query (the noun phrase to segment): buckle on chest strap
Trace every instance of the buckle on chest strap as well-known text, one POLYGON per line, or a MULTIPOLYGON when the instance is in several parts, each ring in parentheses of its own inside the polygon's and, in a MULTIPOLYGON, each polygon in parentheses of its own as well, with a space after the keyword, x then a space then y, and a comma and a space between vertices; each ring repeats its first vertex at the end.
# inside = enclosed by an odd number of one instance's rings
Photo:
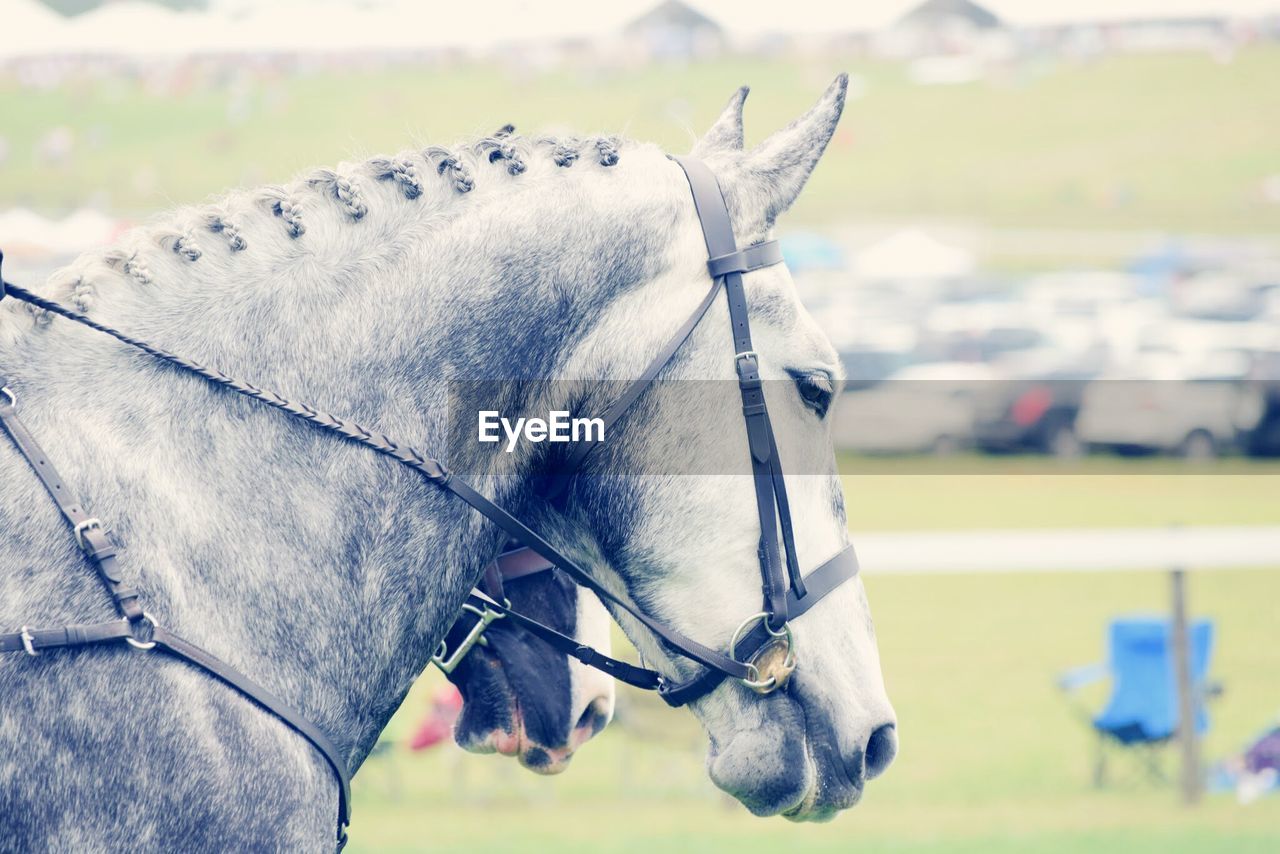
POLYGON ((96 517, 92 517, 81 522, 75 525, 73 532, 76 541, 82 551, 90 552, 91 548, 85 539, 85 532, 92 530, 102 530, 102 522, 96 517))
POLYGON ((39 655, 39 651, 34 648, 34 637, 31 633, 28 626, 24 625, 20 631, 20 637, 24 651, 31 657, 35 657, 39 655))

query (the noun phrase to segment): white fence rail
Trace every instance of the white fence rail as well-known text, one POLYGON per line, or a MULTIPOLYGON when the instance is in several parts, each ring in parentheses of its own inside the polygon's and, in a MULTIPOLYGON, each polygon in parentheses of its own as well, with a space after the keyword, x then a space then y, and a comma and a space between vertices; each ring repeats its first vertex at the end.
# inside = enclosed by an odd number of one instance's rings
POLYGON ((931 531, 852 534, 863 571, 869 574, 903 572, 932 573, 1141 570, 1164 571, 1171 569, 1280 568, 1280 526, 1163 528, 989 530, 951 532, 931 531))

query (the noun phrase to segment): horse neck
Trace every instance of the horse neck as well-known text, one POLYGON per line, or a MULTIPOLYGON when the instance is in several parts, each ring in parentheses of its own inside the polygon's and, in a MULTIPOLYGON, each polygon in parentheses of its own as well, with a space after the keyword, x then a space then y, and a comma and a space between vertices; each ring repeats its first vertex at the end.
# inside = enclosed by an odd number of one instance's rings
MULTIPOLYGON (((148 363, 105 337, 56 318, 0 352, 23 393, 23 414, 76 489, 126 544, 123 563, 159 620, 283 695, 339 740, 353 761, 362 759, 445 633, 474 579, 500 544, 494 530, 463 505, 394 463, 192 377, 148 363)), ((433 233, 379 229, 373 213, 361 224, 311 222, 317 245, 285 244, 288 253, 252 255, 256 235, 269 249, 281 244, 271 221, 244 230, 251 249, 221 258, 210 250, 195 263, 169 252, 149 257, 152 283, 144 288, 122 276, 80 277, 74 294, 96 319, 283 395, 346 416, 431 454, 443 449, 448 376, 494 376, 496 366, 519 365, 523 376, 552 376, 569 340, 616 291, 645 279, 664 231, 626 211, 585 223, 548 211, 476 204, 475 223, 461 216, 433 233), (366 227, 376 242, 353 236, 366 227)), ((449 460, 455 467, 483 474, 466 460, 449 460)), ((21 591, 29 599, 44 599, 38 586, 21 591)), ((102 608, 92 594, 76 607, 102 608)), ((49 536, 65 536, 49 515, 49 536)), ((83 622, 93 611, 58 616, 83 622)))

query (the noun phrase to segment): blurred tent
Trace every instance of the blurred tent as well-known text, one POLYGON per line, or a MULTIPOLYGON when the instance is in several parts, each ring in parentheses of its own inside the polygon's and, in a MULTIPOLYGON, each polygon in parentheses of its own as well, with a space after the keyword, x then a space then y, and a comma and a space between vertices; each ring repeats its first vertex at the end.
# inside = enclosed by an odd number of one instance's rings
POLYGON ((844 251, 839 245, 830 239, 819 234, 805 231, 787 235, 780 240, 781 248, 788 267, 794 273, 814 271, 839 271, 847 269, 847 263, 844 251))
POLYGON ((0 18, 6 38, 0 39, 0 58, 11 55, 41 54, 56 48, 68 25, 67 20, 37 0, 0 0, 0 18))
POLYGON ((984 4, 1007 23, 1016 27, 1052 27, 1081 22, 1116 23, 1143 21, 1174 21, 1215 17, 1246 17, 1274 13, 1276 8, 1275 0, 1232 0, 1216 3, 1211 0, 1075 0, 1071 3, 1036 3, 1023 0, 981 0, 984 4))
MULTIPOLYGON (((738 48, 773 44, 777 38, 825 39, 886 33, 914 9, 947 20, 1004 20, 1022 28, 1056 26, 1065 21, 1131 20, 1137 18, 1183 19, 1212 8, 1206 0, 1090 0, 1084 5, 1055 6, 1048 12, 1029 11, 1024 3, 957 0, 885 0, 881 2, 832 4, 827 0, 792 0, 784 4, 720 0, 619 0, 605 4, 587 0, 564 0, 545 8, 525 0, 490 0, 484 3, 437 4, 403 0, 213 0, 205 8, 180 10, 142 0, 115 0, 68 19, 35 0, 0 0, 0 18, 7 38, 0 40, 0 58, 79 55, 170 58, 192 55, 383 53, 416 53, 448 50, 483 51, 531 43, 592 45, 605 53, 637 47, 624 31, 628 24, 657 18, 679 25, 659 29, 679 40, 699 30, 738 48)), ((1274 0, 1224 0, 1214 20, 1255 15, 1274 9, 1274 0)))
POLYGON ((641 42, 651 55, 667 58, 690 59, 719 52, 724 46, 725 34, 721 25, 682 0, 665 0, 657 6, 628 23, 623 30, 627 39, 641 42))
POLYGON ((864 280, 945 279, 967 276, 974 271, 976 260, 973 251, 942 242, 919 229, 911 228, 896 232, 864 248, 855 256, 854 269, 859 278, 864 280))

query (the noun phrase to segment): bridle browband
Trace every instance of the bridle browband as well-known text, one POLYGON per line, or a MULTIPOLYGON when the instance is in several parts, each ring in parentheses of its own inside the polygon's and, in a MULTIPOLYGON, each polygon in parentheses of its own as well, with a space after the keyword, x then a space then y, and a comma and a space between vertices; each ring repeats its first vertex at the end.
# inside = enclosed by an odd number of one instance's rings
MULTIPOLYGON (((602 417, 607 427, 622 417, 682 346, 723 289, 727 298, 735 351, 734 359, 746 425, 761 534, 759 548, 762 583, 762 610, 742 622, 724 653, 685 636, 609 590, 533 530, 425 454, 353 422, 286 398, 136 339, 76 311, 0 279, 0 299, 8 295, 108 335, 159 360, 391 458, 458 497, 499 527, 512 540, 545 560, 527 562, 524 575, 552 565, 653 632, 667 648, 704 668, 686 681, 674 682, 656 671, 612 659, 539 622, 513 611, 501 593, 502 563, 498 564, 496 596, 475 589, 467 603, 481 615, 464 648, 454 652, 458 660, 482 636, 488 613, 512 620, 560 651, 640 688, 655 689, 669 705, 680 706, 706 695, 728 677, 764 694, 782 687, 788 675, 763 677, 753 660, 762 651, 782 643, 794 667, 794 645, 788 624, 858 572, 857 558, 849 545, 805 577, 800 572, 784 478, 764 395, 757 354, 753 349, 742 274, 783 262, 776 240, 738 250, 726 204, 714 174, 697 159, 674 157, 688 179, 708 251, 708 270, 714 284, 690 318, 679 328, 636 380, 631 381, 602 417)), ((193 665, 239 691, 301 734, 325 757, 339 779, 339 847, 344 844, 350 817, 349 774, 340 752, 324 734, 289 705, 224 662, 170 632, 144 610, 137 591, 124 585, 116 563, 117 548, 98 519, 87 516, 17 416, 15 396, 0 378, 0 423, 48 490, 114 602, 121 619, 111 622, 0 634, 0 652, 25 652, 33 657, 44 650, 123 641, 138 649, 160 649, 193 665)), ((578 446, 570 455, 565 475, 555 479, 554 494, 564 491, 566 480, 580 469, 595 444, 578 446)))

